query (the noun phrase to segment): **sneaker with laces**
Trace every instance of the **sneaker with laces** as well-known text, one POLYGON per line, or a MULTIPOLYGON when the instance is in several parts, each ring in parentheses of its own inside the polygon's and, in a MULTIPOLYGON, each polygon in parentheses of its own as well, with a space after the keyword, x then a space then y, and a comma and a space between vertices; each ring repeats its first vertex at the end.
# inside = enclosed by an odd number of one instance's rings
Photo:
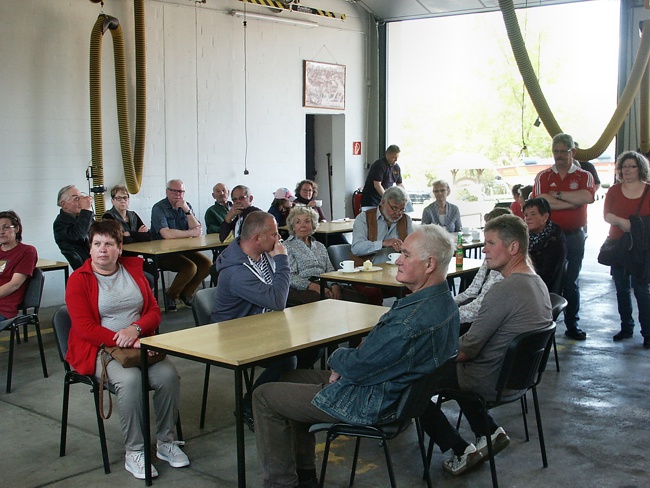
MULTIPOLYGON (((510 440, 502 427, 500 427, 491 435, 491 439, 494 453, 495 456, 509 445, 510 440)), ((481 454, 484 460, 489 458, 487 443, 487 436, 482 436, 477 438, 476 443, 476 447, 481 454)))
POLYGON ((157 457, 169 463, 171 467, 178 468, 188 466, 190 462, 186 454, 180 449, 179 445, 184 445, 183 441, 164 442, 158 441, 157 444, 157 457))
MULTIPOLYGON (((141 480, 145 480, 144 451, 127 451, 125 457, 125 469, 129 472, 136 478, 141 480)), ((151 469, 151 474, 152 478, 158 477, 158 473, 155 467, 152 464, 151 469)))
POLYGON ((443 466, 444 470, 451 474, 456 476, 460 475, 482 461, 482 455, 473 444, 469 444, 461 456, 454 455, 443 462, 443 466))
POLYGON ((170 297, 167 294, 167 308, 168 312, 176 312, 177 310, 176 301, 175 299, 170 297))

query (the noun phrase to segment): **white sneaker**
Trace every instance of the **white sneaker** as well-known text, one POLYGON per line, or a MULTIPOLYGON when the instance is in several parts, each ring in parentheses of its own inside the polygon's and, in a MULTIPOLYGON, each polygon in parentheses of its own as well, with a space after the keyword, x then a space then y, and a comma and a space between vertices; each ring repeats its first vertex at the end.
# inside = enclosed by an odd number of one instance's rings
POLYGON ((473 444, 469 444, 461 456, 454 455, 443 462, 443 466, 444 470, 456 476, 460 475, 478 463, 482 462, 482 455, 473 444))
MULTIPOLYGON (((498 454, 509 445, 510 440, 502 427, 499 427, 491 436, 492 443, 494 455, 498 454)), ((476 447, 479 451, 484 459, 489 459, 489 456, 487 444, 487 440, 486 436, 482 436, 477 438, 476 443, 476 447)))
MULTIPOLYGON (((125 457, 125 469, 132 474, 136 478, 141 480, 145 479, 145 474, 144 451, 127 451, 125 457)), ((151 469, 151 474, 152 478, 158 477, 158 473, 155 467, 152 464, 151 469)))
POLYGON ((176 468, 188 466, 190 462, 186 454, 180 449, 179 445, 184 445, 183 441, 164 442, 158 441, 157 444, 157 457, 169 463, 172 467, 176 468))

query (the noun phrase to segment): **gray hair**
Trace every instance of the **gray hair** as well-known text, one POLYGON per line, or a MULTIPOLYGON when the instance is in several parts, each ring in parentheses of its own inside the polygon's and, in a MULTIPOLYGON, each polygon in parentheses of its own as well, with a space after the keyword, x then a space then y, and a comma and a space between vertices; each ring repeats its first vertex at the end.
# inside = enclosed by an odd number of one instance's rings
POLYGON ((572 136, 568 134, 563 133, 559 133, 554 136, 552 141, 552 145, 561 144, 565 145, 569 149, 575 149, 576 146, 572 136))
POLYGON ((249 196, 251 195, 250 190, 247 186, 243 185, 236 185, 231 191, 231 196, 235 191, 240 190, 247 196, 249 196))
POLYGON ((167 188, 169 188, 170 187, 172 183, 179 183, 184 186, 184 184, 182 180, 178 179, 172 179, 167 182, 167 188))
POLYGON ((396 203, 402 203, 408 201, 408 196, 402 188, 397 186, 394 186, 387 189, 384 193, 382 197, 381 202, 387 202, 392 200, 396 203))
POLYGON ((57 196, 57 206, 61 206, 62 201, 67 200, 67 196, 65 199, 64 197, 67 192, 73 188, 75 188, 75 185, 67 185, 60 189, 57 196))
POLYGON ((519 253, 528 258, 529 235, 527 226, 522 219, 514 215, 503 215, 492 219, 487 222, 484 228, 485 233, 492 231, 496 232, 499 238, 505 245, 509 245, 513 242, 519 243, 519 253))
POLYGON ((424 260, 431 256, 436 260, 439 269, 444 270, 446 275, 448 267, 454 252, 455 246, 454 237, 444 227, 433 224, 424 224, 415 229, 413 234, 419 233, 423 236, 420 245, 420 258, 424 260))
POLYGON ((391 154, 396 154, 401 152, 400 148, 396 145, 389 145, 385 152, 386 154, 393 153, 391 154))
POLYGON ((242 225, 240 236, 240 240, 250 240, 255 234, 259 234, 269 230, 275 220, 275 218, 270 213, 262 211, 254 211, 248 214, 242 225))
POLYGON ((632 159, 636 162, 638 169, 638 174, 641 181, 647 182, 649 179, 649 174, 650 172, 648 159, 642 154, 635 151, 626 151, 619 156, 616 162, 615 168, 618 181, 622 181, 622 167, 625 160, 632 159))
POLYGON ((433 181, 431 187, 432 185, 432 189, 437 186, 445 186, 449 195, 450 191, 450 187, 447 181, 442 179, 438 179, 434 181, 433 181))
POLYGON ((289 213, 286 219, 288 230, 290 235, 295 235, 293 224, 295 218, 300 215, 306 215, 310 217, 312 222, 312 235, 314 234, 319 225, 319 217, 316 211, 311 208, 307 206, 299 205, 300 206, 293 207, 289 213))

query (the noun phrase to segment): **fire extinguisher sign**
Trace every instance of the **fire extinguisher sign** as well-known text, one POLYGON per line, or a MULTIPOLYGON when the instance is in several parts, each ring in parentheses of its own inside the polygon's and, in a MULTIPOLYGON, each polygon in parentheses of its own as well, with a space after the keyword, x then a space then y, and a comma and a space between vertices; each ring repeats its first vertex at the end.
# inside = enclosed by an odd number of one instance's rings
POLYGON ((352 154, 356 156, 360 156, 361 154, 361 142, 353 142, 353 149, 352 154))

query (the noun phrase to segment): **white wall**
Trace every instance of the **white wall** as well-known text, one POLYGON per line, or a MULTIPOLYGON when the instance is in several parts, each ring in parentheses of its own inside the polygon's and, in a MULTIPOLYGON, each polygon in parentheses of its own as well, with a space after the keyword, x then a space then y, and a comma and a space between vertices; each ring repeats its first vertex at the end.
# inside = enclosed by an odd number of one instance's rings
MULTIPOLYGON (((174 177, 185 181, 188 199, 200 217, 211 203, 211 187, 220 180, 231 186, 242 183, 251 187, 257 207, 267 209, 274 190, 282 185, 292 189, 305 175, 305 113, 343 114, 345 139, 333 149, 347 165, 336 190, 335 217, 344 217, 342 203, 363 181, 363 167, 351 153, 352 141, 361 141, 367 148, 368 92, 368 25, 372 25, 361 8, 344 1, 310 0, 309 5, 347 14, 346 22, 302 14, 286 15, 319 23, 319 28, 307 28, 248 19, 247 34, 248 97, 244 99, 244 31, 241 19, 225 14, 233 8, 243 10, 244 4, 234 0, 208 0, 204 5, 184 0, 146 1, 147 67, 147 135, 143 189, 131 199, 131 207, 149 224, 151 206, 164 196, 165 182, 174 177), (346 108, 343 112, 302 108, 302 61, 306 59, 347 65, 346 108), (244 176, 244 106, 247 110, 249 176, 244 176)), ((0 156, 4 188, 0 195, 0 209, 15 209, 24 221, 24 242, 35 245, 41 258, 64 260, 52 237, 52 223, 58 212, 55 202, 58 189, 67 184, 76 184, 82 191, 88 187, 84 173, 91 159, 88 88, 89 37, 101 6, 85 0, 3 0, 0 4, 0 156)), ((104 36, 102 55, 104 166, 106 187, 124 182, 115 111, 112 41, 109 33, 104 36)), ((125 36, 132 132, 135 124, 135 88, 133 8, 132 0, 107 0, 103 11, 120 19, 125 36)), ((63 273, 47 273, 44 305, 63 303, 63 273)), ((265 8, 247 5, 248 12, 272 14, 265 8)))

